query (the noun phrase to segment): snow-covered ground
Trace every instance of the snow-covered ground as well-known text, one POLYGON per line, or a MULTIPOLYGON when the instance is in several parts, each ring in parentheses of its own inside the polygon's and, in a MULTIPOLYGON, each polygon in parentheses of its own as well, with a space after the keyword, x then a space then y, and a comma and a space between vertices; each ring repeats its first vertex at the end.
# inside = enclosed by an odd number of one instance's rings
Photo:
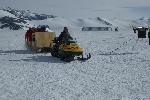
POLYGON ((68 63, 63 62, 58 59, 53 57, 48 53, 41 53, 37 54, 30 51, 25 48, 24 37, 25 31, 15 31, 1 30, 0 38, 0 100, 64 100, 149 100, 150 98, 150 59, 150 55, 149 53, 150 47, 148 44, 148 39, 141 39, 137 40, 137 35, 131 30, 125 31, 119 30, 119 32, 83 32, 77 29, 73 29, 71 34, 75 37, 80 45, 84 48, 86 53, 90 52, 92 54, 92 58, 85 62, 75 61, 68 63))
MULTIPOLYGON (((45 3, 41 0, 3 0, 0 5, 1 7, 10 6, 15 8, 32 10, 38 8, 34 11, 42 12, 58 16, 59 17, 36 21, 30 21, 28 26, 44 24, 49 25, 51 29, 55 31, 58 37, 64 26, 67 26, 71 35, 76 38, 81 47, 84 48, 85 54, 91 53, 92 58, 85 62, 77 61, 73 61, 69 63, 64 62, 59 59, 52 57, 50 53, 35 53, 29 50, 25 47, 24 36, 26 30, 11 31, 7 29, 0 29, 0 100, 150 100, 150 52, 150 47, 148 44, 148 38, 142 39, 137 39, 137 34, 133 33, 132 26, 144 25, 145 26, 149 25, 149 18, 147 11, 150 1, 148 0, 139 1, 135 0, 112 0, 111 4, 109 0, 92 0, 64 0, 60 1, 56 0, 45 0, 45 3), (105 24, 97 20, 97 16, 112 24, 113 31, 81 31, 81 27, 86 26, 106 26, 105 24), (113 28, 117 26, 119 27, 119 31, 115 32, 113 28), (67 2, 68 6, 63 2, 67 2)), ((0 17, 7 16, 15 17, 7 12, 0 11, 0 17)))

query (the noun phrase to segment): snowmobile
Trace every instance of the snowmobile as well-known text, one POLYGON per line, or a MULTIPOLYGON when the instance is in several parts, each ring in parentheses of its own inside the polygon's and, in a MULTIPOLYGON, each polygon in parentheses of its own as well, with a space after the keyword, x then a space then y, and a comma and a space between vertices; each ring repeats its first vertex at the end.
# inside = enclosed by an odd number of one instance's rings
POLYGON ((90 52, 85 59, 83 56, 83 48, 80 47, 75 40, 61 41, 62 42, 58 41, 58 37, 56 37, 53 42, 54 44, 55 42, 55 44, 51 50, 51 54, 52 56, 60 58, 62 61, 69 62, 74 60, 78 60, 83 61, 90 59, 91 57, 90 52))

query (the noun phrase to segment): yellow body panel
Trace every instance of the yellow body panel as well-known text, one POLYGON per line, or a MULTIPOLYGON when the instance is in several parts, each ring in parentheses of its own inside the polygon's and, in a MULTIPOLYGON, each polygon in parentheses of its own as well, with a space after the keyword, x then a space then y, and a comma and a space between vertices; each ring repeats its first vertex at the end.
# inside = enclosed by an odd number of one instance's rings
POLYGON ((83 49, 81 48, 80 47, 78 44, 74 43, 70 43, 69 45, 65 44, 61 44, 60 47, 61 50, 62 48, 65 52, 69 51, 67 52, 75 52, 73 53, 79 52, 83 53, 83 49))

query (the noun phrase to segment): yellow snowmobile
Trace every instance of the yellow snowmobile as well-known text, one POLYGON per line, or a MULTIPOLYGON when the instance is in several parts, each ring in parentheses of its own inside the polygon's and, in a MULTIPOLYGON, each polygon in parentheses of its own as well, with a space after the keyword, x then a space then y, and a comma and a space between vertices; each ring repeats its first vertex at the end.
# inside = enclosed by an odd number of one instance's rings
POLYGON ((76 55, 77 56, 77 60, 87 60, 91 58, 91 57, 90 53, 87 57, 88 58, 84 58, 83 55, 83 48, 82 48, 78 45, 76 41, 73 40, 63 41, 60 43, 58 40, 58 38, 55 38, 54 41, 55 45, 53 47, 51 51, 51 55, 55 57, 57 57, 64 61, 69 62, 75 60, 76 55), (81 56, 83 57, 80 57, 81 56))

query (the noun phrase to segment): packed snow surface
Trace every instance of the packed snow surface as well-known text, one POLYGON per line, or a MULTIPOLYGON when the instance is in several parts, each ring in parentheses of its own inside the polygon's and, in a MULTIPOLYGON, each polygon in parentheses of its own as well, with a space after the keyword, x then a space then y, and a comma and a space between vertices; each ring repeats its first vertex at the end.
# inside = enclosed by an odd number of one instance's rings
MULTIPOLYGON (((57 58, 52 57, 50 53, 36 53, 26 48, 24 38, 26 30, 11 31, 7 29, 0 29, 0 100, 150 100, 150 52, 150 46, 148 43, 148 38, 140 39, 137 38, 137 34, 133 33, 132 26, 149 26, 149 8, 150 0, 112 0, 110 3, 110 0, 46 0, 1 0, 0 7, 4 7, 8 6, 22 10, 27 9, 37 12, 55 15, 59 17, 54 18, 50 18, 40 21, 32 21, 28 22, 28 26, 36 26, 45 24, 49 25, 51 30, 56 32, 57 37, 63 29, 64 26, 67 26, 72 37, 76 38, 79 44, 84 50, 84 55, 91 53, 92 58, 87 61, 83 62, 75 60, 69 63, 64 62, 57 58), (81 31, 82 26, 89 26, 96 27, 107 26, 104 21, 108 22, 112 25, 113 31, 81 31), (119 31, 115 32, 113 27, 119 27, 119 31), (96 19, 98 17, 103 18, 102 22, 96 19)), ((15 17, 15 16, 7 12, 0 10, 0 17, 6 16, 15 17)))
POLYGON ((0 30, 0 66, 0 99, 3 100, 22 100, 138 100, 150 100, 150 62, 150 55, 149 53, 150 47, 148 44, 148 39, 137 39, 137 35, 131 30, 126 31, 122 30, 118 32, 111 31, 107 32, 87 32, 81 31, 77 28, 72 28, 71 35, 76 38, 81 47, 85 49, 85 54, 91 52, 92 58, 85 62, 77 61, 73 61, 69 63, 66 63, 57 58, 52 57, 50 53, 35 53, 25 48, 24 35, 25 31, 16 31, 0 30))

